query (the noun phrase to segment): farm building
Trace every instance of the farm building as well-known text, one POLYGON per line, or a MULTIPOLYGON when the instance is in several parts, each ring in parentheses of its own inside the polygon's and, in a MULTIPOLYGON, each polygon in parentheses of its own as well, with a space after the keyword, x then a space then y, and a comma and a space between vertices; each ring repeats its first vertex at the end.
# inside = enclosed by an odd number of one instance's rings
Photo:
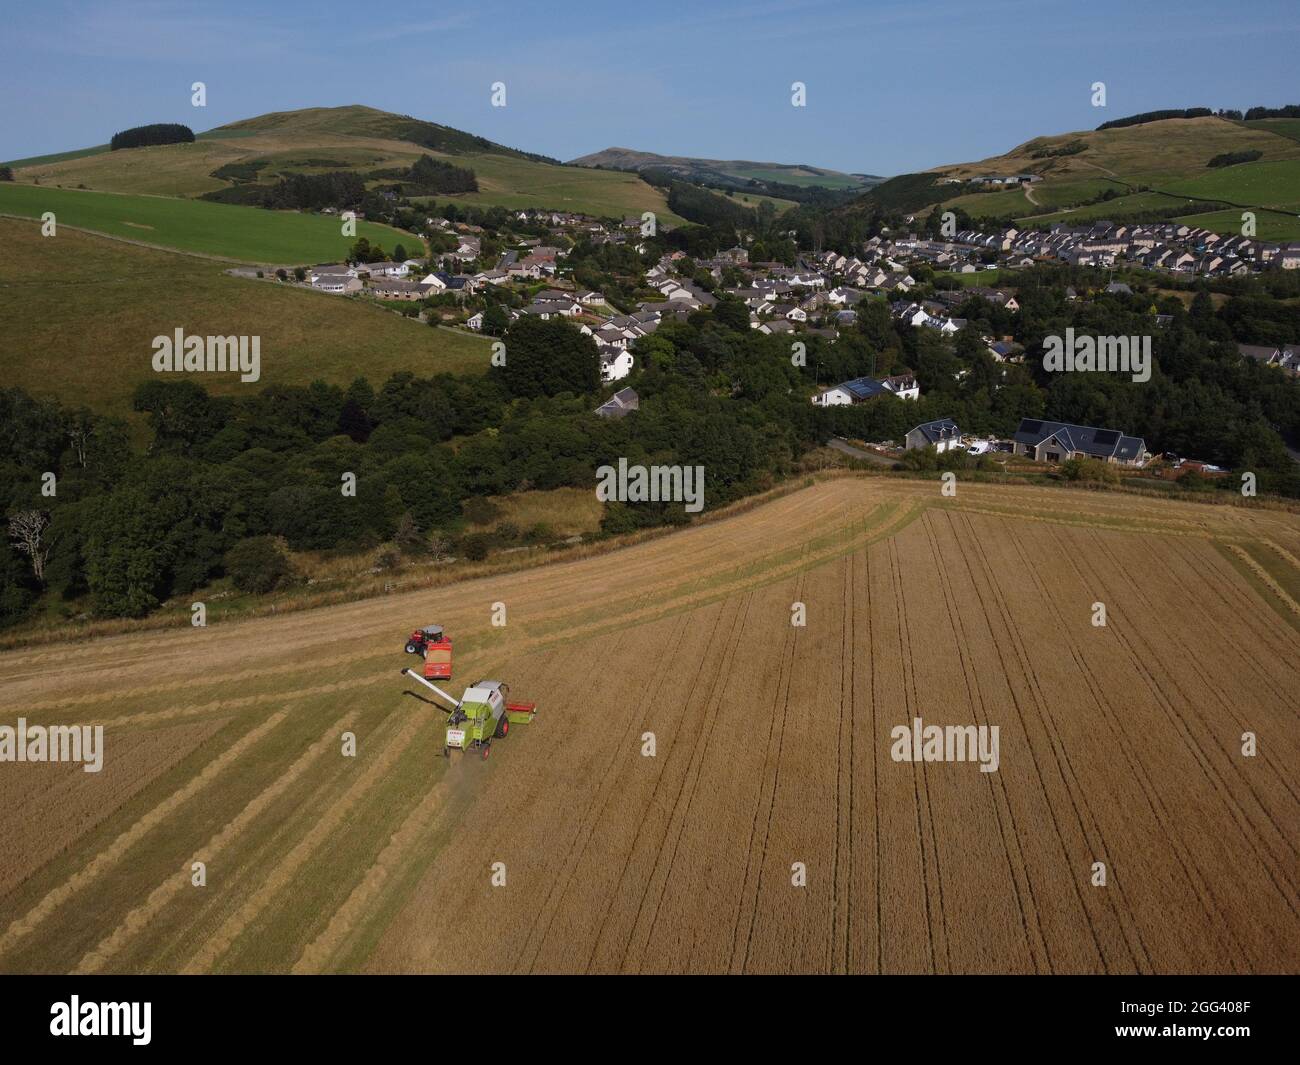
POLYGON ((907 432, 905 439, 905 449, 910 450, 933 446, 940 452, 960 447, 961 441, 961 433, 955 422, 950 417, 922 423, 907 432))
POLYGON ((1055 463, 1074 458, 1092 458, 1127 466, 1142 466, 1149 456, 1143 439, 1126 435, 1117 430, 1083 426, 1033 419, 1023 419, 1013 437, 1015 454, 1031 457, 1038 461, 1055 463))

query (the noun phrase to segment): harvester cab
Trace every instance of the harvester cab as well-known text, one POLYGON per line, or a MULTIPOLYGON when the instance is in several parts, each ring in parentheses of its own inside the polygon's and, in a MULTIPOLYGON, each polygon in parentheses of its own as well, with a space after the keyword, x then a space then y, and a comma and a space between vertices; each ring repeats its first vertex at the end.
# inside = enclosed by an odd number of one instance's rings
POLYGON ((482 680, 468 687, 460 700, 456 700, 413 670, 403 669, 402 673, 420 682, 452 705, 447 722, 443 750, 444 757, 450 758, 453 750, 463 752, 478 749, 482 758, 487 760, 492 740, 506 738, 512 724, 529 724, 536 714, 536 703, 510 702, 508 685, 500 681, 482 680))
POLYGON ((408 639, 404 650, 409 654, 419 653, 424 658, 423 677, 435 680, 449 680, 452 675, 452 642, 445 635, 443 627, 439 625, 430 625, 414 631, 408 639))

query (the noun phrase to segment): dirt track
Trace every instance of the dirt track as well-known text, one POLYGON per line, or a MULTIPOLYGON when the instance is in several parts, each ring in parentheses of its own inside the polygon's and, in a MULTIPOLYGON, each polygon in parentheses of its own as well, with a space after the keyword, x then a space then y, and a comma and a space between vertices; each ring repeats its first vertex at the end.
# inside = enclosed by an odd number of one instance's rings
POLYGON ((428 591, 208 630, 118 637, 79 648, 77 674, 57 647, 0 655, 6 720, 105 723, 105 771, 76 782, 75 801, 46 802, 65 767, 0 766, 0 792, 23 804, 24 819, 0 830, 0 969, 24 971, 620 971, 1001 972, 1295 971, 1300 968, 1300 895, 1296 630, 1217 545, 1265 547, 1283 568, 1300 553, 1296 516, 1040 489, 962 486, 955 504, 927 484, 837 479, 750 512, 614 554, 428 591), (441 762, 441 714, 404 692, 401 639, 413 626, 437 620, 456 637, 456 685, 489 674, 540 705, 537 721, 494 746, 490 762, 441 762), (937 725, 998 725, 1001 741, 998 772, 966 762, 894 762, 889 731, 917 717, 937 725), (345 719, 358 738, 357 758, 343 758, 331 737, 345 719), (189 861, 209 859, 208 887, 189 886, 189 861), (508 625, 494 630, 488 619, 494 601, 508 604, 508 625), (792 602, 807 604, 807 626, 790 625, 792 602), (1257 734, 1259 754, 1242 757, 1242 732, 1257 734), (1093 602, 1107 603, 1107 627, 1091 625, 1093 602), (114 744, 163 756, 114 758, 114 744), (1093 863, 1106 863, 1107 886, 1092 886, 1093 863), (491 886, 493 863, 505 863, 506 886, 491 886), (642 756, 643 734, 655 733, 656 756, 642 756), (86 795, 98 787, 101 806, 88 818, 86 795), (792 886, 792 864, 806 867, 806 886, 792 886))

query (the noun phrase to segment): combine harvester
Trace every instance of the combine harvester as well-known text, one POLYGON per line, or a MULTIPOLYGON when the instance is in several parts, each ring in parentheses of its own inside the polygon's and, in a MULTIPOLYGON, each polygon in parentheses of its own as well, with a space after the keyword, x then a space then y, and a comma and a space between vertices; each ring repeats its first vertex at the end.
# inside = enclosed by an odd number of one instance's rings
POLYGON ((455 700, 440 688, 411 669, 403 669, 401 673, 423 684, 447 702, 453 704, 453 709, 444 711, 450 715, 447 723, 443 755, 449 759, 453 750, 465 752, 478 747, 482 759, 488 759, 492 739, 506 738, 511 724, 529 724, 537 712, 535 703, 509 702, 509 687, 501 681, 482 680, 467 688, 460 700, 455 700))

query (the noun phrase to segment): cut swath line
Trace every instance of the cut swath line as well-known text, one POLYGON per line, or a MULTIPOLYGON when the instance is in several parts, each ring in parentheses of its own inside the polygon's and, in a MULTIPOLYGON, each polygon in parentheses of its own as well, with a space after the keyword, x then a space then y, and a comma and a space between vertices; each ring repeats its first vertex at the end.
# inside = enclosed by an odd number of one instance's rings
MULTIPOLYGON (((250 800, 242 811, 195 852, 194 858, 210 865, 277 799, 287 791, 337 740, 341 732, 355 720, 356 712, 350 711, 339 719, 267 788, 250 800)), ((179 871, 169 876, 150 893, 145 902, 128 913, 114 932, 83 957, 73 972, 78 975, 97 972, 142 929, 148 926, 167 904, 179 895, 189 883, 186 877, 179 871)))
POLYGON ((446 780, 445 775, 427 794, 393 834, 361 881, 331 918, 327 926, 303 951, 291 970, 295 974, 321 972, 355 926, 361 919, 418 838, 446 806, 446 780))
POLYGON ((196 777, 145 814, 97 855, 86 867, 52 890, 24 916, 15 920, 0 938, 0 957, 21 939, 32 932, 61 905, 120 862, 132 846, 229 767, 287 718, 287 711, 279 711, 244 735, 221 755, 206 765, 196 777))
POLYGON ((1280 601, 1290 611, 1300 616, 1300 603, 1293 599, 1261 564, 1257 561, 1242 547, 1236 544, 1228 544, 1227 547, 1244 562, 1280 601))
POLYGON ((404 727, 384 742, 379 756, 347 790, 339 800, 331 804, 328 813, 317 821, 271 872, 268 878, 218 930, 204 942, 202 949, 180 970, 184 974, 202 973, 210 968, 275 896, 288 887, 297 871, 305 865, 311 856, 334 832, 364 794, 381 781, 401 756, 412 746, 411 740, 426 723, 424 717, 411 717, 404 727))

